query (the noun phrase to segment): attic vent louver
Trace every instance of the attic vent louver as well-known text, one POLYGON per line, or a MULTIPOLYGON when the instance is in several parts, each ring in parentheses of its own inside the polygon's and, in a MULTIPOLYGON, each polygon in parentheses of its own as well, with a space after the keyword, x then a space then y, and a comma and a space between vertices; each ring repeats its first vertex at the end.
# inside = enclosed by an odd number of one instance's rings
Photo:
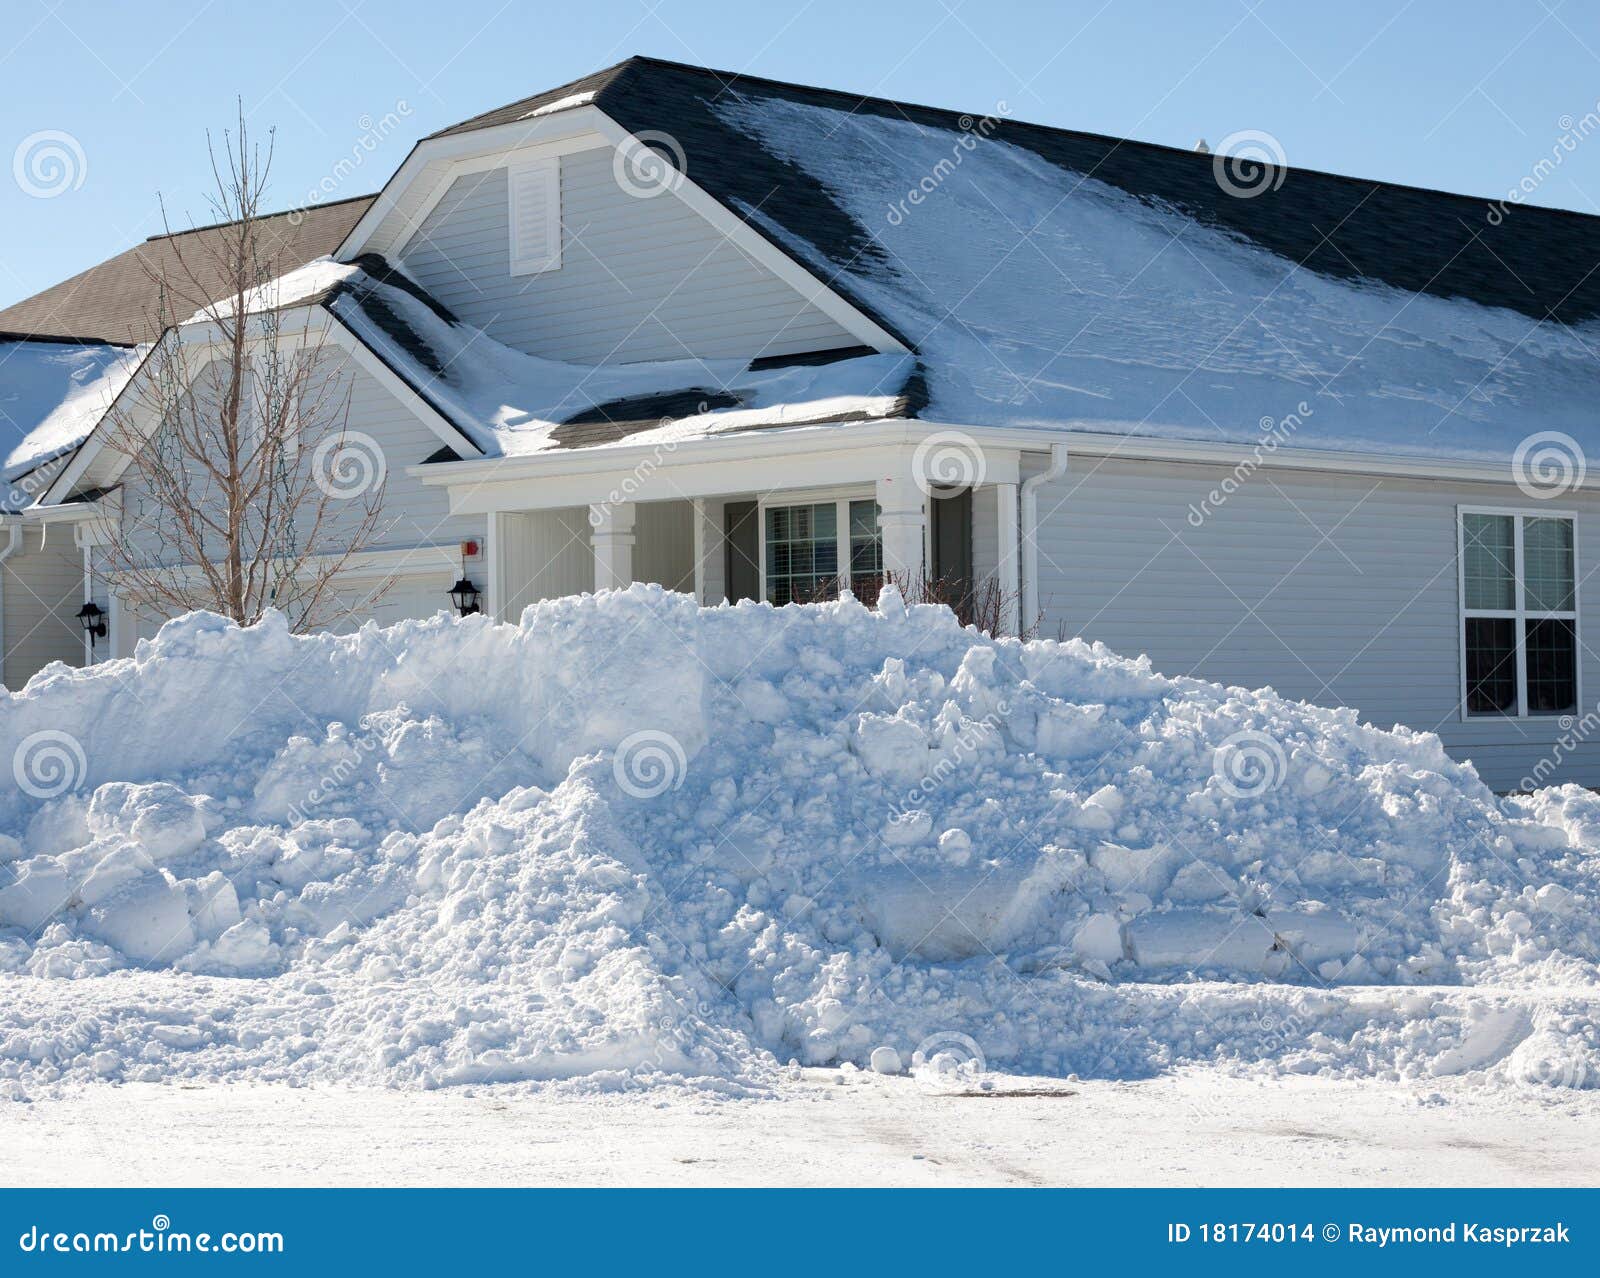
POLYGON ((559 269, 561 264, 560 197, 560 162, 558 157, 520 162, 510 165, 507 172, 510 251, 510 270, 513 275, 524 275, 559 269))

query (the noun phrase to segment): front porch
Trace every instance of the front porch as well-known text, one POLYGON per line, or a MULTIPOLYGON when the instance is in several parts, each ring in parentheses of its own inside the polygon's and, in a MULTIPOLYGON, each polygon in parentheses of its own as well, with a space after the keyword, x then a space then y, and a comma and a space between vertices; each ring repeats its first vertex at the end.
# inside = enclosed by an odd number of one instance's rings
POLYGON ((1018 491, 1021 455, 1018 449, 986 447, 953 432, 907 440, 903 427, 891 441, 838 438, 843 432, 809 432, 803 449, 794 436, 693 441, 644 453, 620 448, 418 468, 424 482, 449 484, 453 512, 486 516, 485 611, 498 620, 515 621, 529 604, 563 595, 649 582, 692 593, 704 604, 760 598, 776 605, 833 597, 842 586, 870 599, 884 580, 986 583, 1005 608, 1000 628, 1016 633, 1019 591, 1018 491))

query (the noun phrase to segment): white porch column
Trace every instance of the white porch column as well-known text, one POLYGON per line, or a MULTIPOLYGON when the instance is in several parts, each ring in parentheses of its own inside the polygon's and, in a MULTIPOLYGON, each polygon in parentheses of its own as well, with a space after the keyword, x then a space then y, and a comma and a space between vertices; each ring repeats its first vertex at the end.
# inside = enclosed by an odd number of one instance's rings
POLYGON ((635 504, 630 502, 592 504, 588 509, 595 568, 595 590, 622 589, 632 584, 634 535, 636 512, 635 504))
POLYGON ((695 498, 694 502, 695 514, 695 588, 697 601, 703 606, 713 606, 724 601, 726 597, 724 563, 724 501, 720 498, 695 498))
POLYGON ((482 604, 483 612, 494 622, 503 621, 502 611, 506 597, 505 578, 505 557, 507 540, 506 517, 504 512, 492 511, 486 515, 486 537, 483 549, 486 559, 484 598, 482 604))
POLYGON ((914 471, 912 458, 908 453, 890 475, 878 477, 876 489, 883 557, 883 569, 886 575, 909 583, 914 590, 922 580, 928 527, 926 495, 914 471))
POLYGON ((1020 554, 1018 508, 1018 483, 999 483, 995 485, 998 520, 997 535, 998 556, 997 581, 1001 596, 1002 614, 999 625, 1003 634, 1018 635, 1020 626, 1031 624, 1033 619, 1020 619, 1020 554))

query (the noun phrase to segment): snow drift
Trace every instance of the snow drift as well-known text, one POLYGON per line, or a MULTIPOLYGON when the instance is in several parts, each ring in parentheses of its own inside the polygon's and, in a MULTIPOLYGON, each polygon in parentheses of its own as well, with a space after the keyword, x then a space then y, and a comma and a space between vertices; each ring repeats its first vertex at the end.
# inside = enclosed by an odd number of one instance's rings
POLYGON ((1178 678, 1086 643, 993 641, 886 590, 882 604, 698 609, 689 597, 642 586, 534 605, 516 626, 438 618, 343 636, 291 637, 279 618, 245 631, 202 613, 170 623, 131 658, 82 671, 53 667, 0 701, 0 752, 17 782, 0 797, 0 1071, 18 1093, 66 1079, 258 1078, 419 1086, 498 1082, 606 1086, 687 1077, 712 1087, 755 1087, 779 1064, 904 1059, 941 1034, 1009 1069, 1135 1076, 1188 1063, 1406 1077, 1483 1071, 1485 1079, 1577 1084, 1599 1080, 1600 798, 1571 787, 1500 801, 1430 735, 1363 725, 1354 713, 1178 678))

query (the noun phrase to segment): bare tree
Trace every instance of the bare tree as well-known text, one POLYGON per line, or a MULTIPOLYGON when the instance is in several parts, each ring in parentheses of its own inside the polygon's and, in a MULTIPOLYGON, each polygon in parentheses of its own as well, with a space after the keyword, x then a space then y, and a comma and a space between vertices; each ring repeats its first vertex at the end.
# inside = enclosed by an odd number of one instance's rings
POLYGON ((326 313, 280 291, 279 238, 261 212, 271 162, 271 136, 264 154, 251 142, 241 107, 236 137, 225 133, 220 148, 208 137, 216 227, 168 239, 160 268, 147 267, 157 291, 156 340, 135 378, 107 416, 108 443, 128 460, 121 484, 122 512, 103 560, 112 589, 137 605, 170 614, 203 608, 251 625, 271 607, 284 611, 296 632, 326 625, 343 611, 337 585, 376 535, 386 475, 382 453, 369 437, 348 431, 351 386, 342 349, 324 339, 326 313))

